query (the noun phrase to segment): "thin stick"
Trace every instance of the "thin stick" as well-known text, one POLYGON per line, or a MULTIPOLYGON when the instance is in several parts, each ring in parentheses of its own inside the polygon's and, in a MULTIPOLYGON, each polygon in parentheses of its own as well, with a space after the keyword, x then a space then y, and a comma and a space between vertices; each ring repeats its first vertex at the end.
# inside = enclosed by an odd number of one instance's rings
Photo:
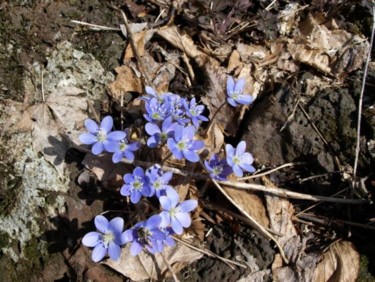
MULTIPOLYGON (((285 198, 289 198, 301 200, 305 200, 317 202, 319 201, 330 202, 345 204, 367 204, 371 203, 367 200, 357 199, 347 199, 306 194, 295 192, 280 188, 267 187, 262 185, 256 184, 245 183, 232 181, 220 181, 219 183, 226 186, 231 187, 238 189, 242 189, 255 191, 259 191, 285 198)), ((205 174, 190 173, 182 171, 176 168, 165 165, 162 166, 164 170, 171 171, 175 174, 187 177, 189 176, 198 179, 211 179, 205 174)), ((148 167, 154 164, 154 163, 142 161, 136 161, 138 160, 131 161, 124 159, 120 162, 128 164, 138 165, 144 167, 148 167)), ((85 153, 91 153, 91 150, 79 145, 77 145, 72 142, 71 147, 85 153)))
MULTIPOLYGON (((310 210, 323 203, 324 202, 319 202, 317 203, 316 203, 303 210, 296 214, 297 217, 300 214, 305 213, 310 210)), ((347 188, 344 189, 332 195, 331 197, 334 197, 343 193, 349 189, 347 188)))
POLYGON ((366 229, 375 230, 375 226, 365 225, 367 224, 362 224, 354 222, 337 219, 331 219, 326 217, 320 216, 316 216, 312 214, 301 214, 297 216, 299 217, 297 218, 303 218, 303 219, 312 221, 323 225, 328 225, 329 227, 332 223, 343 224, 358 227, 366 229))
POLYGON ((300 165, 304 165, 307 163, 305 162, 296 162, 294 163, 287 163, 282 165, 275 168, 262 173, 252 175, 244 177, 238 179, 239 181, 243 181, 260 177, 270 174, 276 171, 287 167, 291 167, 300 165))
POLYGON ((220 256, 207 249, 204 249, 196 247, 193 245, 183 240, 173 236, 174 240, 175 240, 188 247, 196 251, 211 257, 217 258, 225 263, 234 270, 236 269, 230 264, 232 264, 242 268, 247 268, 247 266, 245 265, 226 258, 220 256))
POLYGON ((283 258, 284 262, 288 263, 288 259, 286 257, 282 247, 275 237, 269 232, 250 215, 232 199, 220 185, 216 180, 212 179, 212 181, 219 190, 243 215, 245 215, 254 228, 257 230, 264 236, 270 240, 274 241, 278 248, 281 256, 283 258))
POLYGON ((71 20, 72 23, 83 25, 90 27, 93 30, 97 30, 114 31, 121 31, 121 29, 119 28, 114 28, 98 25, 85 22, 76 20, 71 20))
POLYGON ((353 181, 355 181, 357 172, 358 163, 360 148, 360 135, 361 123, 362 109, 363 99, 366 81, 367 76, 368 72, 368 68, 370 61, 371 57, 371 53, 374 39, 375 29, 375 6, 373 2, 368 1, 372 7, 373 23, 369 49, 365 66, 364 71, 362 82, 361 91, 359 99, 358 108, 357 134, 357 139, 355 153, 355 158, 353 170, 353 181))
POLYGON ((175 282, 179 282, 179 280, 176 275, 171 266, 169 262, 166 258, 164 254, 163 253, 162 251, 161 253, 160 253, 164 261, 167 266, 168 269, 172 275, 173 278, 175 282))
POLYGON ((262 185, 230 181, 220 181, 219 183, 226 186, 241 189, 256 191, 261 191, 270 194, 276 195, 283 198, 290 198, 302 200, 317 201, 321 201, 337 203, 346 204, 369 204, 369 200, 357 199, 346 199, 340 198, 330 197, 315 195, 304 194, 286 190, 287 189, 268 187, 262 185))
POLYGON ((128 38, 134 55, 137 61, 138 65, 138 67, 147 85, 154 88, 152 83, 145 70, 145 68, 138 52, 138 50, 134 40, 133 34, 130 27, 126 16, 124 12, 120 9, 114 6, 110 6, 114 9, 120 12, 123 18, 125 27, 126 27, 127 33, 128 38))

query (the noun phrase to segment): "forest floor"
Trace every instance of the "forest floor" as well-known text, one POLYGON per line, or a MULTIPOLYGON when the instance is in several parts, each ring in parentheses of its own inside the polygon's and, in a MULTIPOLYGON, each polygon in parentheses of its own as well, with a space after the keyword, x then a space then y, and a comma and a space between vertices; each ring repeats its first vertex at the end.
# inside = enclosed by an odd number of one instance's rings
POLYGON ((362 102, 359 141, 357 136, 359 105, 365 66, 369 49, 373 22, 371 1, 338 1, 204 0, 152 1, 110 0, 28 1, 1 1, 0 13, 0 281, 126 281, 173 280, 169 267, 180 281, 375 281, 375 210, 372 203, 375 191, 375 97, 375 63, 370 60, 362 102), (172 92, 189 99, 195 97, 205 108, 204 113, 211 121, 202 123, 197 137, 206 143, 200 155, 204 161, 213 153, 223 154, 226 143, 235 146, 242 140, 246 141, 246 149, 253 155, 256 172, 215 185, 199 165, 168 158, 164 167, 177 170, 172 181, 181 199, 195 199, 200 204, 192 214, 193 223, 178 240, 176 246, 165 251, 164 258, 143 252, 138 257, 131 257, 127 243, 118 262, 94 263, 91 259, 92 250, 82 245, 82 236, 95 229, 92 218, 102 213, 109 218, 124 217, 126 229, 158 208, 152 200, 133 205, 119 193, 125 173, 131 172, 136 164, 144 167, 162 161, 168 154, 164 149, 151 149, 144 146, 136 153, 136 163, 122 162, 114 165, 109 155, 94 156, 77 138, 84 130, 84 119, 91 118, 98 121, 107 115, 113 116, 116 128, 130 128, 132 138, 144 143, 148 136, 143 129, 144 104, 139 98, 145 95, 145 86, 151 86, 159 93, 172 92), (225 104, 227 76, 246 79, 244 92, 252 95, 254 102, 247 106, 233 107, 225 104))

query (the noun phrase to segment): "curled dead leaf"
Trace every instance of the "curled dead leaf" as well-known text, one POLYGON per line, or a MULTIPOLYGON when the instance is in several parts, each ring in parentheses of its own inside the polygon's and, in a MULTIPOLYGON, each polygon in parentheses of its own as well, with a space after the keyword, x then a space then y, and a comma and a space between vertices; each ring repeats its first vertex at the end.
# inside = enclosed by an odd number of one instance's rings
POLYGON ((359 255, 354 246, 351 242, 345 241, 341 241, 335 243, 331 245, 327 252, 323 253, 322 259, 317 266, 314 272, 313 281, 319 282, 328 281, 346 281, 344 282, 356 281, 359 271, 359 255))
MULTIPOLYGON (((127 244, 125 248, 122 251, 120 259, 117 261, 107 260, 105 264, 120 273, 134 281, 149 279, 160 281, 165 278, 171 276, 168 270, 168 268, 161 255, 157 254, 153 255, 146 252, 142 252, 137 256, 132 256, 130 253, 130 244, 127 244)), ((176 273, 184 267, 192 263, 202 257, 202 253, 196 251, 182 244, 177 242, 174 248, 164 247, 163 253, 175 273, 176 273)))

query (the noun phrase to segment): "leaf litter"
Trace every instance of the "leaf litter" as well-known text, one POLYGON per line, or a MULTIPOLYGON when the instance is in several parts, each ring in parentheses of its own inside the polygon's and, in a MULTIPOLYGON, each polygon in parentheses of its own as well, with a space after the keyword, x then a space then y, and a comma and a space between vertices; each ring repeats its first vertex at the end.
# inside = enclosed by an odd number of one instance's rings
MULTIPOLYGON (((350 73, 361 68, 369 48, 367 40, 362 36, 342 29, 334 19, 326 20, 323 14, 310 12, 308 7, 293 3, 287 5, 282 9, 276 4, 261 11, 266 18, 262 19, 255 15, 251 18, 240 10, 253 9, 253 4, 248 1, 238 1, 232 4, 225 1, 215 1, 210 8, 211 1, 177 1, 178 16, 190 21, 190 28, 171 23, 165 26, 150 28, 144 23, 131 23, 132 34, 123 34, 128 37, 132 35, 139 53, 135 56, 130 42, 125 49, 122 64, 116 68, 116 79, 108 85, 109 94, 116 103, 120 103, 125 95, 130 94, 129 100, 144 95, 144 76, 149 78, 158 92, 171 91, 183 69, 184 84, 203 82, 193 94, 199 97, 208 109, 210 120, 214 117, 203 137, 210 152, 222 152, 225 139, 240 137, 249 112, 269 91, 269 84, 280 84, 306 67, 314 74, 305 80, 307 96, 314 97, 316 93, 333 85, 342 86, 350 73), (226 100, 225 83, 229 74, 246 79, 246 92, 252 95, 256 100, 254 105, 238 110, 224 104, 226 100), (244 24, 245 20, 258 25, 254 30, 244 24), (144 74, 138 67, 139 59, 146 66, 144 74), (249 40, 246 31, 252 31, 253 40, 249 40), (271 12, 273 7, 279 13, 271 12), (188 33, 195 29, 195 34, 188 33)), ((239 207, 247 212, 262 226, 270 231, 281 245, 289 262, 283 262, 277 253, 272 268, 268 265, 263 269, 250 259, 246 249, 242 249, 252 267, 239 281, 263 281, 272 277, 276 281, 327 281, 333 277, 338 280, 348 276, 352 281, 358 276, 359 256, 352 244, 345 241, 332 244, 325 252, 308 250, 309 241, 316 240, 314 231, 303 233, 294 220, 296 206, 293 201, 273 195, 252 193, 227 187, 225 191, 239 207), (343 269, 349 262, 353 268, 343 269)), ((102 98, 87 95, 86 89, 77 87, 70 78, 69 83, 65 79, 62 87, 48 93, 45 100, 10 104, 9 113, 22 110, 22 115, 14 118, 7 126, 15 131, 31 131, 33 140, 33 150, 43 153, 44 158, 52 164, 62 177, 64 173, 64 157, 71 141, 75 143, 91 103, 102 98), (46 140, 51 144, 46 148, 46 140)), ((152 256, 144 252, 134 258, 129 254, 129 245, 123 250, 120 262, 106 261, 106 265, 135 281, 146 279, 161 280, 170 275, 167 265, 160 255, 152 256)), ((104 156, 94 156, 87 153, 82 163, 108 188, 118 189, 123 174, 131 169, 129 164, 109 165, 110 160, 104 156)), ((176 247, 168 249, 164 254, 173 271, 177 272, 201 258, 203 254, 178 242, 176 247)), ((190 190, 200 191, 200 183, 192 178, 176 181, 181 199, 202 197, 199 192, 192 196, 190 190)), ((199 224, 193 225, 188 233, 192 236, 193 245, 202 248, 205 239, 203 235, 210 224, 197 217, 199 224)), ((133 3, 129 8, 130 13, 148 20, 154 17, 142 4, 133 3)), ((269 179, 261 178, 268 186, 278 188, 269 179)), ((120 110, 125 113, 134 104, 130 103, 120 110)), ((153 8, 163 7, 160 1, 154 1, 153 8)), ((206 189, 216 189, 212 185, 206 189)), ((82 174, 83 182, 86 176, 82 174)), ((47 68, 44 72, 52 71, 47 68)))

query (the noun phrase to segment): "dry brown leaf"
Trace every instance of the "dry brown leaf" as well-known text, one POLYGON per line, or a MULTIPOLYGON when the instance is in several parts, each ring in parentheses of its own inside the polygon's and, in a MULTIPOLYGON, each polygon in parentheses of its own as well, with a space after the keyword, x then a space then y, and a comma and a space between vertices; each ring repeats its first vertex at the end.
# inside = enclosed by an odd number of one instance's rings
POLYGON ((83 165, 94 173, 99 181, 101 181, 105 188, 120 188, 123 184, 123 178, 124 174, 133 172, 133 166, 128 164, 120 163, 114 164, 112 161, 112 156, 107 154, 98 156, 88 153, 82 162, 83 165))
POLYGON ((368 41, 357 35, 352 34, 344 30, 335 29, 334 25, 330 25, 331 31, 326 25, 322 24, 324 17, 318 14, 316 15, 309 14, 308 18, 304 21, 300 23, 299 29, 301 34, 300 38, 289 39, 288 50, 295 60, 309 65, 327 74, 334 75, 341 78, 345 73, 348 73, 361 67, 369 48, 368 41))
MULTIPOLYGON (((60 177, 63 177, 64 171, 64 158, 71 141, 78 142, 78 134, 81 130, 80 126, 87 117, 86 112, 87 106, 87 102, 86 98, 79 96, 83 91, 75 87, 64 87, 49 95, 46 102, 27 107, 21 114, 17 114, 18 117, 11 120, 11 123, 17 121, 13 128, 9 128, 12 132, 21 131, 30 131, 33 139, 32 144, 34 151, 43 153, 46 160, 54 166, 58 172, 60 177)), ((20 108, 21 104, 16 107, 20 108)))
MULTIPOLYGON (((269 216, 270 228, 274 231, 280 234, 281 236, 275 235, 281 245, 284 248, 288 241, 289 241, 298 234, 292 221, 292 217, 294 213, 294 208, 292 204, 286 199, 275 196, 265 195, 267 211, 269 216)), ((262 180, 267 187, 277 187, 266 177, 262 177, 262 180)))
POLYGON ((132 69, 128 66, 124 65, 119 67, 115 68, 116 74, 117 72, 116 80, 112 82, 109 86, 109 92, 113 98, 117 99, 118 101, 121 99, 121 95, 127 92, 133 92, 142 93, 143 91, 142 86, 142 82, 140 77, 136 75, 132 69))
POLYGON ((219 123, 212 123, 209 127, 207 132, 207 136, 204 141, 205 145, 205 147, 211 154, 220 152, 224 144, 224 140, 223 129, 221 128, 219 123))
MULTIPOLYGON (((105 264, 127 277, 134 281, 149 279, 160 281, 166 277, 171 276, 165 263, 161 255, 159 254, 153 255, 142 251, 138 256, 132 256, 130 253, 130 244, 127 244, 121 255, 120 259, 117 261, 107 260, 105 264)), ((168 247, 164 247, 163 253, 169 263, 174 271, 176 273, 184 267, 192 263, 202 257, 202 253, 196 251, 180 243, 176 242, 176 246, 172 248, 168 247)))
MULTIPOLYGON (((151 39, 155 32, 155 30, 150 29, 152 30, 145 30, 137 33, 133 33, 133 38, 135 45, 136 48, 140 57, 144 56, 145 50, 145 44, 151 39)), ((126 62, 134 57, 133 50, 132 45, 131 47, 130 41, 126 48, 124 57, 123 61, 126 62)))
POLYGON ((207 55, 200 51, 193 41, 188 35, 184 34, 180 34, 176 26, 174 25, 172 26, 168 26, 159 30, 158 30, 157 34, 162 37, 171 44, 183 52, 185 52, 188 57, 195 59, 197 63, 202 67, 209 57, 207 55))
POLYGON ((243 190, 238 190, 230 188, 223 188, 226 192, 236 203, 239 206, 247 213, 256 221, 264 227, 267 228, 269 227, 269 221, 266 210, 262 201, 260 197, 247 191, 243 190))
POLYGON ((354 246, 351 242, 345 241, 341 241, 335 243, 331 245, 328 251, 324 253, 321 262, 317 266, 315 270, 314 275, 312 281, 320 282, 331 281, 339 281, 346 282, 356 281, 359 271, 359 255, 354 246))
POLYGON ((241 69, 243 65, 243 64, 240 59, 240 55, 238 51, 236 50, 234 50, 231 54, 229 58, 227 69, 228 72, 230 73, 235 72, 235 76, 238 76, 239 72, 241 69))

